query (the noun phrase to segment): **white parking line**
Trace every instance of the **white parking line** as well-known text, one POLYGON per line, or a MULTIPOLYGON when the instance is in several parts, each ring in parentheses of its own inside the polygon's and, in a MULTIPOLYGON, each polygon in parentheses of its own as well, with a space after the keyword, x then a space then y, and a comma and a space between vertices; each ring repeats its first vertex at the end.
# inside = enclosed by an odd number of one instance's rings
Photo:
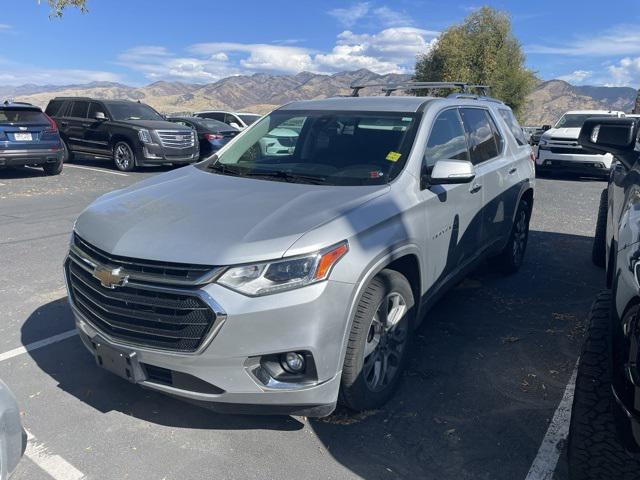
POLYGON ((74 330, 67 331, 23 346, 0 354, 0 362, 7 360, 28 352, 39 349, 41 348, 66 339, 76 335, 78 331, 74 330))
POLYGON ((85 478, 85 475, 64 459, 57 455, 49 453, 44 445, 37 442, 35 438, 31 433, 27 431, 27 445, 25 455, 55 480, 81 480, 85 478))
POLYGON ((557 408, 540 447, 527 475, 525 480, 552 480, 560 455, 561 442, 567 438, 569 427, 577 373, 577 364, 567 385, 562 399, 557 408))
POLYGON ((65 163, 64 168, 74 168, 94 171, 98 172, 105 173, 122 176, 129 176, 128 174, 120 172, 113 171, 105 169, 90 167, 83 166, 70 164, 66 164, 65 163))

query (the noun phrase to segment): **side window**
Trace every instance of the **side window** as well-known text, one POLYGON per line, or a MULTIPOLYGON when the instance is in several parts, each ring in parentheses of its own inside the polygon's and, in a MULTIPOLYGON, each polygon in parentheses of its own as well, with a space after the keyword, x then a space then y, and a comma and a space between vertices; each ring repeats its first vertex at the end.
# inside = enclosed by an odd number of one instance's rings
POLYGON ((72 105, 71 111, 69 115, 70 117, 79 118, 87 118, 87 115, 89 106, 89 102, 85 101, 74 101, 72 105))
POLYGON ((46 109, 45 113, 50 116, 55 116, 60 112, 61 106, 65 103, 61 100, 53 100, 51 101, 50 101, 46 108, 46 109))
POLYGON ((461 114, 467 136, 471 162, 475 165, 498 156, 499 150, 499 146, 496 142, 495 134, 496 130, 495 126, 492 127, 490 118, 486 109, 476 108, 461 108, 461 114))
POLYGON ((204 113, 199 115, 200 117, 210 119, 217 120, 223 122, 224 122, 224 117, 225 117, 224 113, 213 112, 211 113, 204 113))
POLYGON ((467 146, 463 124, 457 109, 449 109, 439 114, 435 119, 424 154, 424 164, 429 172, 438 160, 448 159, 463 160, 469 160, 469 152, 467 146))
POLYGON ((103 113, 106 117, 106 113, 101 105, 95 102, 91 102, 89 109, 88 118, 93 119, 95 118, 97 112, 103 113))
POLYGON ((226 114, 224 119, 224 123, 231 125, 231 123, 234 123, 238 125, 238 126, 242 126, 242 124, 239 120, 238 118, 233 115, 229 114, 226 114))
POLYGON ((518 145, 522 146, 528 144, 523 130, 510 110, 503 109, 499 109, 499 112, 504 121, 513 135, 518 145))

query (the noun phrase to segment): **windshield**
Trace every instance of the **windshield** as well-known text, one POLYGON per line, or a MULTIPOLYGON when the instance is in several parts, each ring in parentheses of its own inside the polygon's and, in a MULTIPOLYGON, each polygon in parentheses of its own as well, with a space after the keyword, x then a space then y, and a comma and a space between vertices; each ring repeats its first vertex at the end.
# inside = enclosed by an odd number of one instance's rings
POLYGON ((153 109, 147 105, 135 103, 109 103, 107 106, 111 115, 114 120, 163 120, 165 119, 153 109))
POLYGON ((604 116, 611 117, 616 115, 607 114, 591 113, 585 114, 566 114, 561 117, 554 127, 555 128, 581 128, 585 121, 589 118, 596 116, 604 116))
POLYGON ((261 116, 260 115, 248 114, 240 114, 238 115, 247 126, 251 125, 261 118, 261 116))
POLYGON ((263 118, 227 148, 219 158, 214 157, 201 168, 211 169, 221 174, 257 177, 267 180, 334 185, 368 185, 383 184, 395 178, 404 166, 414 138, 417 119, 415 113, 399 113, 373 112, 361 113, 337 111, 276 111, 263 118))
POLYGON ((26 123, 37 124, 47 124, 48 121, 43 113, 37 110, 17 109, 0 109, 0 124, 26 123))
POLYGON ((198 118, 193 120, 197 124, 213 132, 226 131, 237 131, 237 129, 217 120, 209 119, 204 119, 198 118))

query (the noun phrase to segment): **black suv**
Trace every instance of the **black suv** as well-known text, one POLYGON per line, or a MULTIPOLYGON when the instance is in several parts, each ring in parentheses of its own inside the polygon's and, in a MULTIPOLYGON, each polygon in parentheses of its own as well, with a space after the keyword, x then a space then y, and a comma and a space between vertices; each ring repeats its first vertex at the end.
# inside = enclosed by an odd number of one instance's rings
POLYGON ((151 166, 165 164, 189 164, 199 160, 199 146, 194 131, 166 121, 156 110, 142 103, 122 100, 100 100, 78 97, 57 97, 50 101, 45 112, 56 120, 68 159, 72 161, 74 153, 92 156, 112 158, 117 168, 122 171, 130 171, 140 166, 151 166))
POLYGON ((46 175, 56 175, 62 172, 63 165, 63 150, 56 123, 37 107, 30 104, 17 102, 11 104, 7 101, 0 105, 0 167, 7 166, 41 166, 46 175))
POLYGON ((593 117, 584 122, 578 141, 582 147, 598 153, 611 153, 614 157, 607 189, 602 192, 592 253, 592 258, 595 264, 606 268, 606 289, 599 294, 591 309, 587 334, 578 369, 569 437, 568 456, 572 480, 603 479, 640 479, 640 146, 639 139, 640 119, 601 117, 593 117))

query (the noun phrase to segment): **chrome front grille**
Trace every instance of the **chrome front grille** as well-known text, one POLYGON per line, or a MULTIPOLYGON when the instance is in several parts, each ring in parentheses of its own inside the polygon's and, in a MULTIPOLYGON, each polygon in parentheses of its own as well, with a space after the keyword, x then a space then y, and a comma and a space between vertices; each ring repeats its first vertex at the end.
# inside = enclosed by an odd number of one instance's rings
POLYGON ((155 130, 158 136, 162 145, 169 148, 190 148, 195 146, 195 132, 192 130, 155 130))
POLYGON ((183 264, 169 264, 111 256, 84 241, 76 235, 65 265, 65 272, 71 301, 74 307, 88 323, 113 342, 184 353, 200 352, 220 328, 225 319, 225 314, 220 308, 212 307, 215 303, 196 287, 198 281, 208 277, 202 274, 202 270, 217 271, 215 268, 183 264), (96 273, 100 268, 115 271, 128 280, 115 285, 105 285, 96 273))

